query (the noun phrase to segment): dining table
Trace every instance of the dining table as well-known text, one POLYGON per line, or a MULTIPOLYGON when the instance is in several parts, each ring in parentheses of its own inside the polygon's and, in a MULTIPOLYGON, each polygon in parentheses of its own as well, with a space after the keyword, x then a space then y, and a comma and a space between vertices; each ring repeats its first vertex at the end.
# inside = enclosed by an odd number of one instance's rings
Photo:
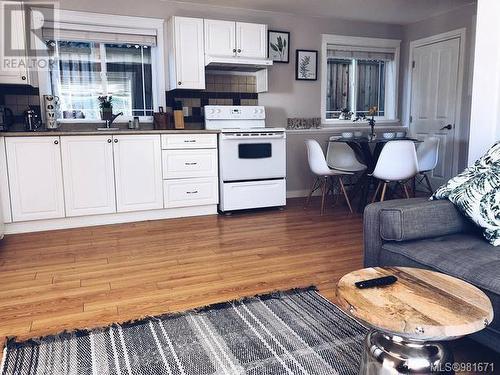
POLYGON ((421 140, 405 136, 406 137, 400 137, 386 138, 380 135, 375 137, 371 136, 353 137, 331 137, 328 142, 342 142, 348 144, 354 151, 359 160, 364 163, 367 167, 355 184, 353 190, 355 195, 361 192, 361 196, 359 200, 357 211, 362 213, 368 202, 368 197, 370 190, 375 178, 371 176, 374 170, 381 152, 385 145, 390 141, 409 140, 417 144, 422 142, 421 140))

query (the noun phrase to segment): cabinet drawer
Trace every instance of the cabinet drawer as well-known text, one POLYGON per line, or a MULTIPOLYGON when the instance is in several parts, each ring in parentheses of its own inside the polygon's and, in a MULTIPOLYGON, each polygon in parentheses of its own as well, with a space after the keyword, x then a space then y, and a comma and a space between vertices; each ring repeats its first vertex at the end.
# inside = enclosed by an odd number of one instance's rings
POLYGON ((195 206, 214 204, 218 204, 218 182, 217 178, 201 178, 197 179, 188 179, 168 180, 164 181, 164 198, 165 208, 169 208, 195 206))
POLYGON ((163 172, 163 179, 193 178, 198 177, 217 177, 217 150, 213 149, 201 149, 199 150, 165 150, 162 152, 163 172))
POLYGON ((217 134, 163 134, 162 137, 162 149, 182 149, 205 148, 217 148, 217 134))

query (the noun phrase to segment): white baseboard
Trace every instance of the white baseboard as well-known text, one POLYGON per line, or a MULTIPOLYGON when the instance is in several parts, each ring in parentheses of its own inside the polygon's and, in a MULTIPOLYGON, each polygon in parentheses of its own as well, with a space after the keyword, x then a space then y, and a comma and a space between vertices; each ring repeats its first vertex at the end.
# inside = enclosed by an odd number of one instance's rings
POLYGON ((110 214, 54 219, 12 223, 5 224, 5 234, 10 234, 34 232, 63 229, 104 225, 155 220, 208 215, 217 214, 217 205, 208 205, 204 206, 166 209, 146 211, 110 214))

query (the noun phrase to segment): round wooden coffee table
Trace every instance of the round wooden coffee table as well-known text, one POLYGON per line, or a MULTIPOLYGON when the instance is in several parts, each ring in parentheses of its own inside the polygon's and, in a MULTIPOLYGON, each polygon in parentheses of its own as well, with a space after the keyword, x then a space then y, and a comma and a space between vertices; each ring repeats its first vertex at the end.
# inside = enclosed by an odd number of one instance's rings
POLYGON ((481 290, 462 280, 440 273, 421 269, 400 267, 370 268, 354 271, 342 277, 337 286, 337 295, 340 307, 353 317, 372 328, 366 339, 360 374, 372 374, 453 373, 453 356, 447 345, 442 341, 449 341, 482 330, 493 320, 493 310, 490 300, 481 290), (359 289, 353 284, 356 282, 390 275, 396 276, 399 280, 392 285, 367 289, 359 289))

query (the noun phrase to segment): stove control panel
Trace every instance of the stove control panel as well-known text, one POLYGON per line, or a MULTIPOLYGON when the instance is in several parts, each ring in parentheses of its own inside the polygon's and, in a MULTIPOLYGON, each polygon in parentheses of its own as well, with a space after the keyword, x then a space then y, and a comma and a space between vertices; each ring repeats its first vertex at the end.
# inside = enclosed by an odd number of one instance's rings
POLYGON ((265 108, 262 106, 214 106, 210 105, 204 107, 205 115, 205 120, 265 120, 265 108))

